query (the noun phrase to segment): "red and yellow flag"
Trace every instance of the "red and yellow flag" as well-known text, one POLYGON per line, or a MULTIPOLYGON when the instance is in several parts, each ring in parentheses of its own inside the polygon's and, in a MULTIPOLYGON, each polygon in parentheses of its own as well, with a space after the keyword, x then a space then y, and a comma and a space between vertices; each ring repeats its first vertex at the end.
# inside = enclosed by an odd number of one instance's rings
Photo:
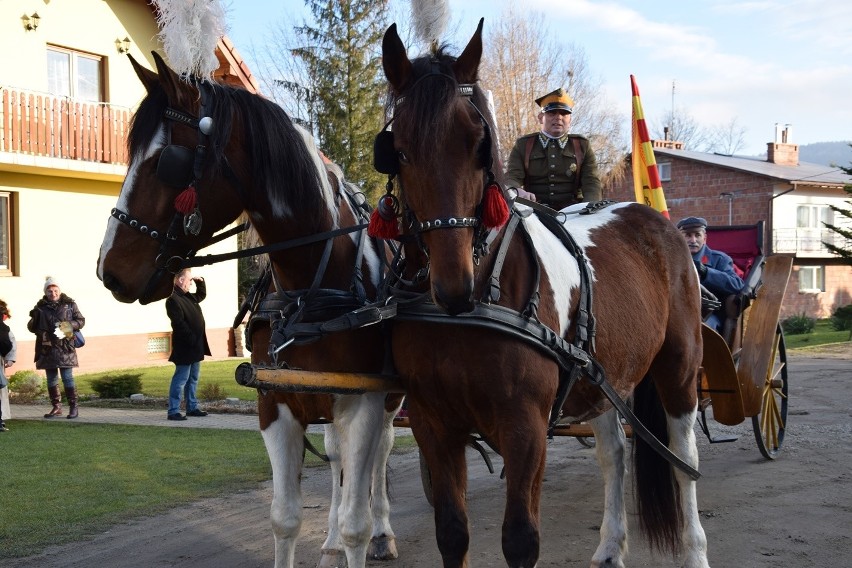
POLYGON ((642 108, 637 84, 633 75, 631 75, 632 99, 632 169, 635 193, 637 202, 644 203, 652 207, 669 219, 669 215, 659 175, 642 108))

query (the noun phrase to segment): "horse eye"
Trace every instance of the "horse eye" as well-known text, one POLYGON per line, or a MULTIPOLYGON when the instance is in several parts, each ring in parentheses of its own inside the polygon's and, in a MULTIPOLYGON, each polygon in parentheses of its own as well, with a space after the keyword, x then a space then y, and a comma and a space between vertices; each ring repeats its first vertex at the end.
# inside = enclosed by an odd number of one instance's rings
POLYGON ((408 164, 409 162, 408 158, 404 151, 399 151, 397 152, 398 158, 401 163, 408 164))

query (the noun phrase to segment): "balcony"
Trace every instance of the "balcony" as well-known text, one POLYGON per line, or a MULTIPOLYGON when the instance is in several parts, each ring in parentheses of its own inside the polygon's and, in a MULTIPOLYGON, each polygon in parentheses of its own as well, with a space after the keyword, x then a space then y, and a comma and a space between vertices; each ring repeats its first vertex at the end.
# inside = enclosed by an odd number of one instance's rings
POLYGON ((800 258, 827 258, 835 255, 822 244, 826 242, 842 246, 842 237, 836 233, 827 229, 809 228, 793 228, 789 229, 777 229, 773 231, 773 253, 794 254, 800 258))
POLYGON ((95 103, 77 101, 69 98, 31 91, 0 86, 0 152, 50 158, 126 166, 128 162, 126 142, 129 131, 131 109, 101 102, 95 103))

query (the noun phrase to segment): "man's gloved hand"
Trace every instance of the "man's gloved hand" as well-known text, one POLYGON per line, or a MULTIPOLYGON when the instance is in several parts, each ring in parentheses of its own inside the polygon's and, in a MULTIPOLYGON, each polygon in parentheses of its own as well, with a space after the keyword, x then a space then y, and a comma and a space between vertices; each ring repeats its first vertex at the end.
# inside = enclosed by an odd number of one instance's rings
POLYGON ((706 277, 708 269, 706 265, 702 264, 700 261, 694 260, 694 263, 699 276, 700 280, 702 280, 706 277))

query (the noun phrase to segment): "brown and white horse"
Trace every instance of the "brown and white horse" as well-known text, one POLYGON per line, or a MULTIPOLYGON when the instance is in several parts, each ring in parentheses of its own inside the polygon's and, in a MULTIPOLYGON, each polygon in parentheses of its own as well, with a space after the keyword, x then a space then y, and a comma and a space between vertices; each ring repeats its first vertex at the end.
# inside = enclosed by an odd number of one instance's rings
MULTIPOLYGON (((165 268, 168 259, 182 261, 209 242, 214 234, 245 212, 263 243, 277 243, 356 225, 361 221, 344 183, 332 185, 309 133, 293 125, 282 109, 258 95, 216 83, 181 80, 155 52, 156 74, 130 59, 147 92, 134 117, 129 138, 131 162, 101 248, 97 274, 118 301, 149 303, 170 295, 173 277, 165 268)), ((393 441, 392 419, 402 399, 379 393, 343 396, 319 394, 293 394, 258 391, 259 424, 272 466, 274 494, 271 509, 276 567, 293 567, 295 545, 303 515, 300 481, 307 424, 334 420, 326 428, 326 451, 332 462, 333 488, 328 537, 323 546, 320 566, 336 566, 344 561, 336 556, 344 549, 349 567, 364 567, 367 555, 388 560, 397 556, 386 491, 385 466, 393 441)), ((381 249, 360 230, 269 254, 277 289, 308 304, 312 299, 297 292, 319 289, 346 292, 355 287, 372 299, 381 275, 381 249)), ((357 332, 345 332, 305 345, 292 345, 279 354, 292 366, 316 371, 379 372, 383 364, 383 341, 378 325, 357 332)), ((254 325, 252 363, 269 363, 270 325, 254 325)))
MULTIPOLYGON (((643 204, 619 204, 587 215, 565 212, 558 219, 576 243, 574 255, 529 207, 515 205, 514 236, 506 227, 488 232, 491 183, 502 174, 491 170, 492 157, 497 155, 492 119, 477 78, 482 49, 482 23, 458 59, 447 54, 444 47, 410 61, 394 25, 384 34, 383 65, 393 101, 392 126, 377 138, 377 167, 396 178, 406 261, 403 279, 422 283, 407 290, 424 292, 446 316, 445 320, 420 313, 394 323, 393 359, 406 388, 411 426, 431 474, 437 542, 446 567, 468 567, 469 526, 465 503, 466 481, 465 448, 470 432, 477 432, 503 455, 505 471, 506 506, 502 532, 503 553, 509 567, 535 567, 541 546, 539 512, 550 410, 556 399, 561 372, 547 345, 563 341, 584 347, 599 363, 609 384, 622 400, 634 396, 634 413, 687 465, 697 469, 698 457, 693 430, 697 400, 697 379, 702 356, 700 297, 697 276, 682 237, 669 221, 643 204), (590 282, 591 313, 583 306, 582 275, 590 282), (515 322, 510 326, 495 325, 494 319, 515 322), (540 333, 542 342, 522 339, 540 333)), ((695 479, 670 464, 638 437, 634 464, 640 523, 653 546, 678 553, 685 567, 707 567, 706 538, 698 518, 695 479)), ((624 500, 625 436, 611 403, 591 381, 580 378, 561 407, 563 421, 590 420, 597 439, 597 456, 605 478, 605 508, 600 544, 592 557, 592 566, 623 566, 627 548, 627 527, 624 500)))

